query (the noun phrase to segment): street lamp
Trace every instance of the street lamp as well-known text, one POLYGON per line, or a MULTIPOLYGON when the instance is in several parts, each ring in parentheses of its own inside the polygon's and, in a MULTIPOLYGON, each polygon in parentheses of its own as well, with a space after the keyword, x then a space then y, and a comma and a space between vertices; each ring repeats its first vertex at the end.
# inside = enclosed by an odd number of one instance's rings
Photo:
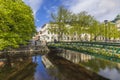
POLYGON ((107 42, 107 26, 108 20, 104 20, 105 26, 105 42, 107 42))

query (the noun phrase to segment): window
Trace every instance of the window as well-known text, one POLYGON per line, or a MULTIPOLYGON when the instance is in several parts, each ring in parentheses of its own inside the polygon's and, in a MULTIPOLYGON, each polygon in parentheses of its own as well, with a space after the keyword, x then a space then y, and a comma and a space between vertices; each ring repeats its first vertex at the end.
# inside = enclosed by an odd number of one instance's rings
POLYGON ((76 32, 74 32, 74 35, 76 35, 76 32))
POLYGON ((69 40, 69 37, 66 38, 69 40))
POLYGON ((49 34, 50 34, 49 30, 48 33, 49 34))
POLYGON ((53 37, 50 38, 53 39, 53 37))
POLYGON ((76 40, 76 38, 73 39, 76 40))

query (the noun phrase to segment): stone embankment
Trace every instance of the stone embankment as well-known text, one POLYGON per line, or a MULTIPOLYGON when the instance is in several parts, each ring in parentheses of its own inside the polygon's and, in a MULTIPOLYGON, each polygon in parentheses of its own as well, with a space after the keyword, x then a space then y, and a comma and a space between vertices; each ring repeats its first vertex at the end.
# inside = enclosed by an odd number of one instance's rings
POLYGON ((49 50, 47 46, 31 46, 27 47, 29 46, 23 46, 25 47, 21 47, 17 49, 13 49, 4 51, 0 51, 0 59, 2 57, 6 57, 6 55, 13 56, 27 56, 37 54, 44 54, 49 52, 49 50))

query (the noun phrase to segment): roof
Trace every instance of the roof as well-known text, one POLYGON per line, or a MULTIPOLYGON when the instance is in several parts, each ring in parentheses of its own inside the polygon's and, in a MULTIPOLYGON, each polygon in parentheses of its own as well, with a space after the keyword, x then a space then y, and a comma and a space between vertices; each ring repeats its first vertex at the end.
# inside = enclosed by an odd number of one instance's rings
POLYGON ((41 28, 43 28, 47 25, 45 23, 41 28))
POLYGON ((118 14, 114 20, 111 22, 115 22, 119 20, 120 20, 120 14, 118 14))

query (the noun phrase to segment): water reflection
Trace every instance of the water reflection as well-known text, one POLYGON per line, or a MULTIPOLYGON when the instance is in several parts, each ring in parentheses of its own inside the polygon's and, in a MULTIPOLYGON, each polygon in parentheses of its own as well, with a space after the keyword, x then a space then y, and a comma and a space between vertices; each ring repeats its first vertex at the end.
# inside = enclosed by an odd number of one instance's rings
POLYGON ((0 61, 0 68, 3 67, 4 67, 5 63, 2 61, 0 61))
MULTIPOLYGON (((58 78, 61 74, 59 73, 58 68, 57 68, 54 66, 45 67, 48 66, 44 64, 46 63, 43 64, 42 57, 39 55, 35 55, 37 56, 29 57, 19 57, 15 59, 11 58, 7 59, 7 57, 5 61, 1 61, 0 64, 0 80, 63 80, 65 79, 60 79, 63 77, 58 78)), ((44 57, 47 59, 47 57, 43 56, 44 57)), ((52 62, 51 64, 53 65, 52 62)))
POLYGON ((57 67, 52 63, 51 62, 49 59, 50 57, 48 59, 48 55, 43 55, 45 56, 40 57, 42 56, 35 56, 33 58, 33 62, 37 63, 38 64, 36 68, 36 70, 34 74, 34 80, 69 80, 63 77, 66 77, 63 75, 64 74, 60 72, 58 68, 59 67, 57 67), (36 59, 34 58, 36 57, 36 59))
POLYGON ((49 80, 50 78, 50 76, 49 76, 45 67, 42 62, 41 57, 42 56, 34 56, 33 58, 33 62, 38 64, 37 65, 37 66, 35 70, 34 77, 35 80, 49 80))
POLYGON ((57 53, 57 55, 61 56, 67 59, 68 60, 69 60, 75 63, 83 62, 87 62, 95 57, 93 56, 82 54, 81 54, 78 52, 71 51, 69 50, 65 50, 65 52, 63 53, 57 53))
POLYGON ((57 71, 58 72, 54 73, 51 74, 55 76, 53 77, 57 77, 57 80, 109 80, 100 76, 95 73, 85 69, 85 68, 79 65, 73 63, 67 60, 66 59, 59 56, 55 55, 51 53, 50 55, 49 53, 47 57, 57 69, 57 71))
POLYGON ((59 54, 52 52, 47 55, 42 55, 44 56, 37 55, 30 57, 24 57, 10 58, 12 57, 7 58, 3 61, 0 62, 0 80, 109 80, 105 78, 104 77, 105 77, 109 75, 112 75, 113 71, 115 77, 110 76, 109 78, 115 80, 119 80, 120 65, 116 64, 117 63, 112 63, 108 61, 103 60, 95 58, 95 57, 78 53, 70 51, 66 51, 63 53, 59 53, 59 54), (95 72, 91 72, 90 70, 92 70, 96 71, 95 72), (85 66, 86 67, 82 67, 81 64, 85 66), (94 73, 96 72, 99 74, 94 73), (101 76, 97 75, 100 74, 101 76), (86 69, 90 69, 88 70, 86 69), (111 70, 111 74, 110 72, 111 70), (81 65, 78 65, 79 64, 81 65))
POLYGON ((33 73, 35 69, 36 64, 32 63, 32 61, 31 57, 21 57, 16 59, 10 58, 6 58, 6 60, 5 61, 1 61, 0 63, 2 63, 2 66, 0 68, 0 80, 34 80, 33 74, 34 75, 33 73))
POLYGON ((66 51, 62 53, 58 53, 57 55, 61 56, 67 59, 68 60, 69 60, 77 64, 80 64, 81 66, 81 64, 88 69, 94 71, 100 75, 104 77, 108 78, 112 80, 119 80, 120 78, 119 74, 120 76, 120 63, 117 63, 102 59, 97 58, 89 55, 78 53, 80 52, 69 51, 71 50, 66 50, 66 51))

